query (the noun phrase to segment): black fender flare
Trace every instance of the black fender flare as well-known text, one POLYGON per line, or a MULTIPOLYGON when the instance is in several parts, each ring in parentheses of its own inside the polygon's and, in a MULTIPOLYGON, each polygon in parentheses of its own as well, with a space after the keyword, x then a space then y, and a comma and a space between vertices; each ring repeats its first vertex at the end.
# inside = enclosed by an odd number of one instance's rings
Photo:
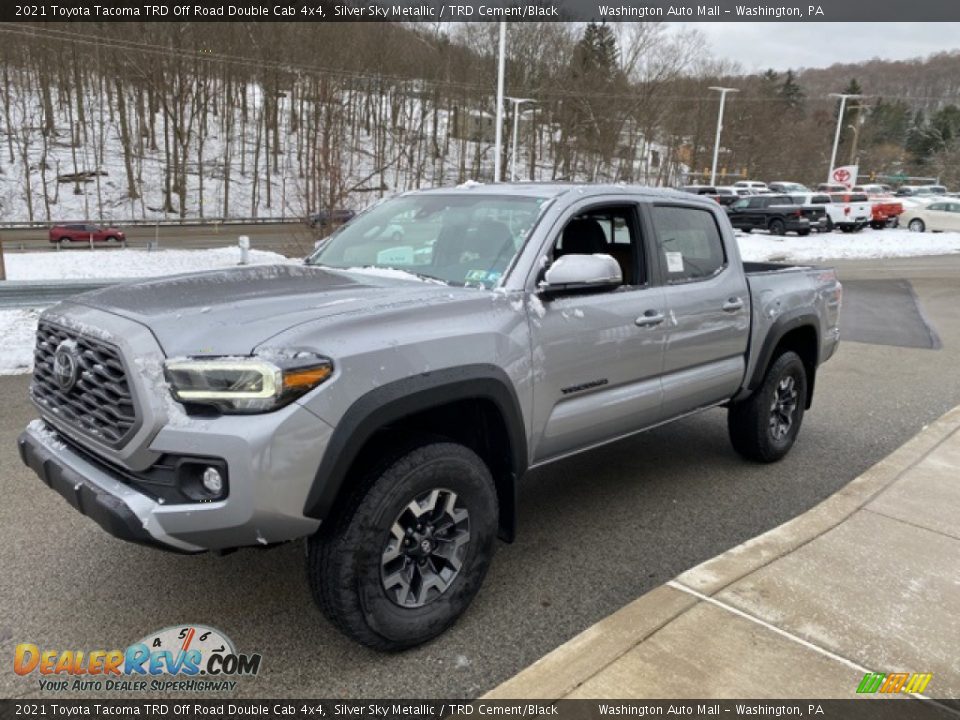
MULTIPOLYGON (((782 315, 775 320, 760 348, 755 366, 745 388, 746 392, 736 399, 742 399, 751 393, 762 384, 767 369, 771 363, 774 351, 784 337, 789 333, 799 328, 810 327, 814 332, 816 339, 814 351, 814 371, 819 366, 820 340, 819 318, 807 309, 798 309, 782 315)), ((812 399, 815 380, 815 372, 808 379, 808 390, 807 407, 809 408, 812 399)))
POLYGON ((509 478, 496 478, 500 500, 500 535, 508 541, 513 539, 516 526, 516 485, 527 469, 527 439, 521 408, 512 383, 504 371, 495 365, 474 364, 424 373, 387 383, 364 394, 351 405, 334 428, 304 505, 304 515, 322 520, 327 516, 344 487, 349 470, 367 441, 381 428, 412 414, 461 400, 479 399, 492 401, 503 418, 510 447, 509 478))

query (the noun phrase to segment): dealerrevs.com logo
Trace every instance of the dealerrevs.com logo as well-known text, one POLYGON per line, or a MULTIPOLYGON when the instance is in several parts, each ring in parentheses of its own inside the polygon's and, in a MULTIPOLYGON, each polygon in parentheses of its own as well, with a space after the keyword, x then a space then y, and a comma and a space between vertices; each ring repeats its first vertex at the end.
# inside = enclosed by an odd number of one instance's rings
POLYGON ((124 649, 106 650, 71 650, 45 649, 31 643, 20 643, 15 647, 14 670, 19 676, 37 676, 41 691, 154 692, 161 691, 190 692, 231 691, 235 689, 238 677, 255 676, 259 672, 262 658, 259 653, 238 654, 231 640, 218 630, 200 625, 170 626, 149 635, 124 649))

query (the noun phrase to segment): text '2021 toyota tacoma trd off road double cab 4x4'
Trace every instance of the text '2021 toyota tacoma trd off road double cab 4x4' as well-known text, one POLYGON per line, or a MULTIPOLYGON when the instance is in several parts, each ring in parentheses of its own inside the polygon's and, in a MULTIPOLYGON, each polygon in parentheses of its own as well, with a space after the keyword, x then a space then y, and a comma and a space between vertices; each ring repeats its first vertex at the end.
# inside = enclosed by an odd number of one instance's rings
POLYGON ((414 192, 380 203, 335 231, 305 263, 199 273, 115 286, 79 296, 43 312, 38 329, 32 398, 40 414, 18 440, 23 461, 73 506, 119 538, 186 553, 266 545, 307 537, 309 583, 320 607, 341 631, 369 646, 402 649, 441 633, 464 611, 480 587, 499 536, 510 541, 514 534, 517 484, 528 470, 712 406, 726 406, 733 448, 749 459, 766 463, 782 458, 792 446, 812 397, 817 368, 837 349, 841 288, 832 269, 741 262, 733 231, 719 204, 684 193, 631 187, 520 184, 414 192), (388 228, 403 227, 400 244, 388 228))

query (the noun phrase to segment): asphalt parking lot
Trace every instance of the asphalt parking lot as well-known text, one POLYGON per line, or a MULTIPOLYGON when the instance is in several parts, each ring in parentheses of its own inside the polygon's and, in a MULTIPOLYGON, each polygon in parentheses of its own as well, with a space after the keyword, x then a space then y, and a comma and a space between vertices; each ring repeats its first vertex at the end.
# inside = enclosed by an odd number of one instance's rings
MULTIPOLYGON (((885 311, 860 312, 853 337, 884 338, 883 327, 924 320, 935 333, 940 349, 846 341, 818 377, 816 399, 793 452, 777 466, 745 464, 728 446, 723 411, 713 411, 533 472, 522 489, 520 533, 514 545, 501 545, 484 587, 469 612, 450 632, 427 646, 401 654, 381 654, 361 648, 337 634, 313 606, 304 575, 301 543, 266 551, 243 551, 224 557, 171 555, 115 541, 75 511, 20 464, 15 437, 34 414, 26 399, 27 376, 0 377, 0 493, 0 561, 6 581, 0 584, 0 654, 9 664, 16 643, 33 642, 50 649, 119 649, 163 626, 197 622, 222 629, 241 651, 263 654, 261 675, 241 681, 236 694, 245 697, 473 697, 488 690, 599 619, 684 570, 802 512, 836 491, 960 400, 960 256, 837 263, 853 300, 859 280, 907 280, 919 303, 912 310, 899 291, 885 311)), ((0 696, 40 696, 37 681, 0 672, 0 696)))

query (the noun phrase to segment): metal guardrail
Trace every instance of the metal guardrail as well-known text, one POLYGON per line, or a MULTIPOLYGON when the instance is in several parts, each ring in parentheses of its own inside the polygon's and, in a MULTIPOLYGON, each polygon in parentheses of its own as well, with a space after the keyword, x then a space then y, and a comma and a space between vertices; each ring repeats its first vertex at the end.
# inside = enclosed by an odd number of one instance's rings
POLYGON ((112 220, 93 221, 71 220, 20 222, 0 222, 0 230, 33 229, 47 229, 54 225, 79 224, 100 224, 124 227, 153 227, 157 226, 188 227, 197 227, 223 225, 238 225, 303 224, 305 220, 304 216, 287 218, 183 218, 112 220))
POLYGON ((0 308, 24 308, 48 306, 82 293, 130 281, 125 279, 75 279, 52 281, 48 280, 28 281, 0 281, 0 308))

